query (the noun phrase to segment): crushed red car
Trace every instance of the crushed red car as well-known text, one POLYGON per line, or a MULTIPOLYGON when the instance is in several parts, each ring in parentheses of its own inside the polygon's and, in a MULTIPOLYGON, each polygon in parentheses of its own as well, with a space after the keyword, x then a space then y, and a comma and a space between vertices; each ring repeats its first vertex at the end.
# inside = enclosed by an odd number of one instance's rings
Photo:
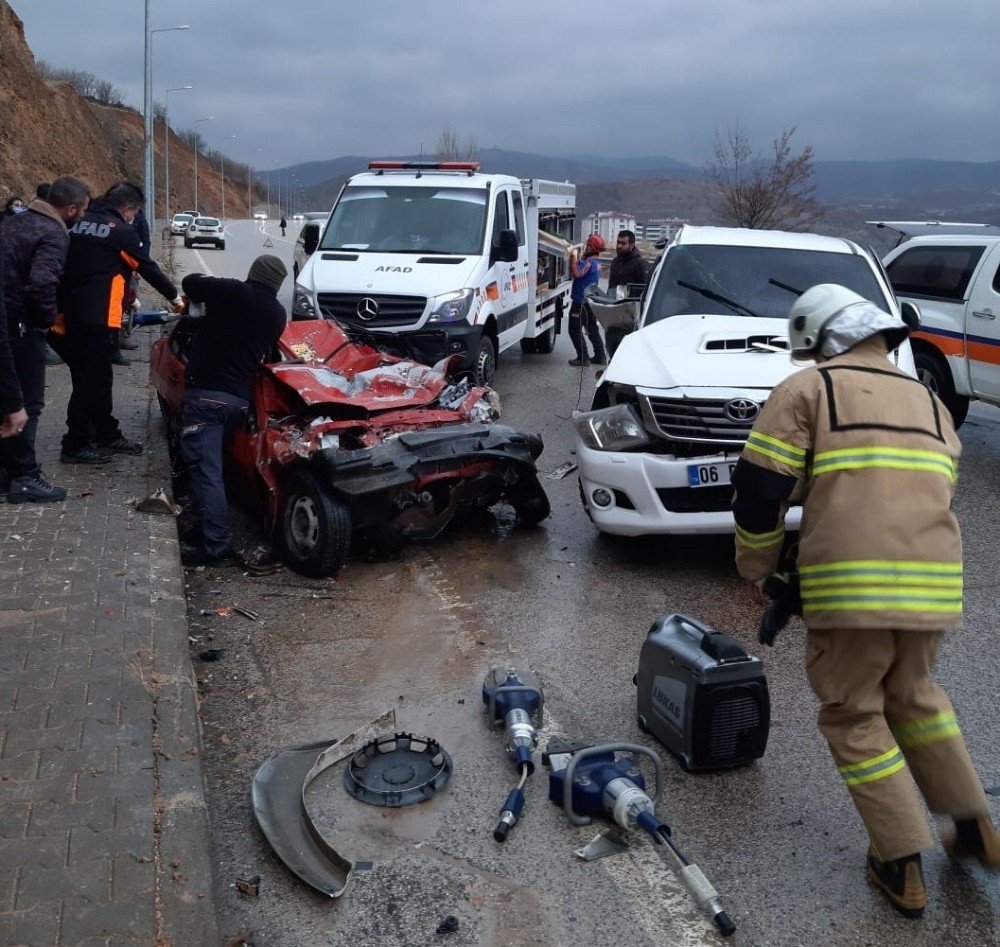
MULTIPOLYGON (((257 507, 286 564, 303 575, 319 577, 336 573, 346 560, 354 540, 379 537, 380 541, 435 537, 460 511, 488 507, 502 501, 512 506, 522 524, 535 525, 550 513, 549 501, 538 479, 534 462, 544 447, 540 439, 497 423, 499 401, 493 390, 448 378, 441 366, 433 368, 352 341, 334 322, 321 320, 289 323, 279 341, 280 359, 262 365, 254 384, 251 407, 245 428, 236 432, 226 459, 226 482, 231 497, 257 507)), ((177 438, 187 351, 198 325, 198 319, 185 317, 151 347, 151 378, 170 432, 177 438)))

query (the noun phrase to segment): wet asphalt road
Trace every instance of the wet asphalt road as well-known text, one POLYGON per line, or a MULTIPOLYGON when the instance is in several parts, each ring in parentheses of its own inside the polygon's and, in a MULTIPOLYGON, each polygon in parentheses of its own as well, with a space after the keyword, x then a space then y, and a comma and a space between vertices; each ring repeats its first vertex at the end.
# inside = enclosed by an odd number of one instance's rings
MULTIPOLYGON (((350 564, 335 580, 311 581, 289 572, 255 579, 230 570, 188 572, 192 646, 199 674, 220 923, 225 934, 256 945, 705 944, 721 942, 649 845, 639 839, 625 855, 585 865, 572 853, 594 835, 594 828, 574 829, 547 799, 544 769, 529 781, 526 814, 502 848, 490 835, 513 775, 499 736, 485 726, 480 696, 483 676, 492 664, 512 664, 538 673, 546 690, 549 733, 654 744, 635 727, 634 675, 641 641, 656 615, 681 610, 752 643, 758 615, 741 590, 732 566, 731 538, 618 540, 598 535, 581 509, 573 476, 544 481, 554 513, 539 529, 521 530, 505 512, 404 550, 400 560, 350 564), (317 897, 282 868, 254 824, 248 796, 252 773, 269 754, 282 747, 342 736, 390 707, 396 710, 398 728, 438 738, 455 759, 455 774, 444 793, 413 810, 379 810, 351 801, 341 789, 339 768, 311 789, 310 803, 327 839, 347 856, 376 862, 338 902, 317 897), (256 609, 260 620, 200 614, 232 603, 256 609), (260 897, 239 895, 233 882, 260 874, 260 897), (458 918, 457 933, 434 933, 448 914, 458 918), (223 651, 217 663, 196 658, 207 647, 223 651)), ((659 812, 674 828, 676 838, 711 879, 740 930, 731 942, 743 945, 1000 945, 1000 877, 950 864, 938 849, 924 860, 932 900, 919 923, 898 918, 867 885, 862 872, 866 838, 815 725, 816 705, 804 678, 802 629, 794 626, 764 656, 771 691, 773 724, 767 755, 753 766, 726 773, 688 775, 664 752, 666 788, 659 812)), ((966 542, 966 628, 945 641, 939 677, 956 705, 974 759, 1000 818, 1000 726, 995 551, 1000 514, 1000 411, 975 407, 961 432, 965 446, 957 504, 966 542)), ((502 355, 497 378, 506 423, 544 436, 543 474, 571 458, 570 413, 589 406, 594 372, 569 368, 570 344, 562 335, 553 356, 502 355)), ((274 249, 265 251, 255 223, 233 222, 226 252, 176 250, 179 270, 210 268, 216 275, 243 277, 257 252, 274 252, 291 262, 292 225, 285 243, 269 221, 274 249)))

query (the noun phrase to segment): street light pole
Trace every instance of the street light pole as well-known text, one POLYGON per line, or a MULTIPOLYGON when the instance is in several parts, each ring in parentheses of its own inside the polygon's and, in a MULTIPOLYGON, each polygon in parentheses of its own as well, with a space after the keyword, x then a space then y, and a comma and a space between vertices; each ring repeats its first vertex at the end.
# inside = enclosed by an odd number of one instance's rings
POLYGON ((150 0, 144 0, 144 81, 143 85, 144 97, 143 113, 144 117, 144 162, 143 183, 145 194, 145 212, 151 231, 155 232, 155 193, 153 119, 152 84, 152 37, 154 33, 189 29, 189 25, 154 30, 150 29, 150 0))
MULTIPOLYGON (((197 133, 193 137, 194 163, 194 209, 197 215, 201 213, 199 205, 198 192, 198 164, 199 150, 197 133)), ((215 116, 211 116, 195 120, 194 125, 213 120, 215 116)))
POLYGON ((183 87, 176 87, 167 89, 165 93, 165 101, 166 99, 164 120, 165 126, 165 145, 164 149, 165 155, 165 196, 164 203, 165 217, 168 221, 171 219, 170 208, 170 176, 169 153, 170 128, 169 123, 169 96, 171 92, 192 90, 193 86, 188 85, 183 87))
MULTIPOLYGON (((220 151, 221 170, 222 182, 222 219, 225 220, 225 156, 224 152, 220 151)), ((234 140, 239 141, 238 136, 234 134, 235 135, 226 136, 222 141, 234 140)))

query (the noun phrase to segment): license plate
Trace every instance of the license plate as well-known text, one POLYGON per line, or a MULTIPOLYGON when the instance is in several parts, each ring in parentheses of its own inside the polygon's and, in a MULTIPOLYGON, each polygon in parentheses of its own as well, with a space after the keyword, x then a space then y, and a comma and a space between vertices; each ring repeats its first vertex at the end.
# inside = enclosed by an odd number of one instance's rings
POLYGON ((688 465, 688 472, 689 486, 693 488, 707 487, 730 484, 732 474, 736 466, 736 461, 719 463, 688 465))

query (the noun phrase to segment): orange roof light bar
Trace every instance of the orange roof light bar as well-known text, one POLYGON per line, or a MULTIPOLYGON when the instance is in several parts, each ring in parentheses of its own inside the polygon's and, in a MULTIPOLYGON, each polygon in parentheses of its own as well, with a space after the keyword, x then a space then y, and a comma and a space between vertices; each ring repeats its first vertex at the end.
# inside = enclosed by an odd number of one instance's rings
POLYGON ((437 162, 378 160, 373 160, 368 163, 368 169, 374 171, 397 170, 415 170, 419 171, 430 170, 456 171, 471 173, 478 171, 480 166, 478 162, 463 162, 453 161, 437 162))

